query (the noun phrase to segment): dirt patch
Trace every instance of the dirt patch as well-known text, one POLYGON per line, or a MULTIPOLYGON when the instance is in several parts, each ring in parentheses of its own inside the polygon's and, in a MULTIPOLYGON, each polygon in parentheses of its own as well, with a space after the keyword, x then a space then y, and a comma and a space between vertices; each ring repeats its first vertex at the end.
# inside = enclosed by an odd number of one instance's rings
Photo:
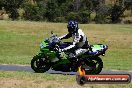
MULTIPOLYGON (((72 83, 66 82, 57 81, 53 81, 39 80, 35 80, 31 81, 27 80, 22 80, 18 79, 20 80, 13 78, 0 78, 0 87, 3 88, 83 88, 81 87, 83 86, 78 85, 76 82, 72 83)), ((84 86, 83 87, 84 88, 89 88, 91 87, 84 86)))
POLYGON ((75 82, 70 82, 66 80, 67 81, 49 81, 40 79, 39 81, 39 79, 35 80, 24 80, 13 78, 0 78, 0 88, 132 88, 132 83, 128 84, 86 84, 82 86, 78 85, 75 80, 75 82))

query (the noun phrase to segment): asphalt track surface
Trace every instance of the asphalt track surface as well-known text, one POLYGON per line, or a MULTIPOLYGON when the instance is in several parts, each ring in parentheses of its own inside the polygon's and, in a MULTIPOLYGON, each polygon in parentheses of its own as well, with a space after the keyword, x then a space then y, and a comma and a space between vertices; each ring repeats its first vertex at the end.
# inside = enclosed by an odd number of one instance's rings
MULTIPOLYGON (((11 65, 5 64, 7 65, 1 64, 0 65, 0 70, 3 71, 20 71, 31 72, 35 73, 34 72, 31 68, 30 66, 16 65, 11 65)), ((131 77, 132 80, 132 72, 128 71, 116 70, 102 70, 100 74, 129 74, 131 77)), ((52 74, 57 74, 70 75, 76 75, 76 72, 67 72, 55 71, 50 69, 50 70, 47 71, 47 73, 52 74)))

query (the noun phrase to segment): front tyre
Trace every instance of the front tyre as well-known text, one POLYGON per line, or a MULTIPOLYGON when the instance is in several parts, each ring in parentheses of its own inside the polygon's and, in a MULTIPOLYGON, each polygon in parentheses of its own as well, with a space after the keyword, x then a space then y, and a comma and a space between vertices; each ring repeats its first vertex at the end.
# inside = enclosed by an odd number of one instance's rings
POLYGON ((35 72, 39 73, 43 73, 49 70, 50 69, 50 65, 49 64, 45 59, 43 56, 43 58, 38 56, 34 56, 32 60, 31 61, 31 67, 35 72))

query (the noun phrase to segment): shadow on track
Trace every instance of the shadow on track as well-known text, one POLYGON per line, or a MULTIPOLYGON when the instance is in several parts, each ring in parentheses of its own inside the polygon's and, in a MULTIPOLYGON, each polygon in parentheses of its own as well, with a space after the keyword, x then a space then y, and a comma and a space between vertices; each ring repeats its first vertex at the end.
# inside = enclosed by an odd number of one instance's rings
MULTIPOLYGON (((31 68, 30 66, 26 66, 16 65, 0 65, 0 70, 7 71, 20 71, 33 72, 35 73, 31 68)), ((56 71, 49 69, 51 70, 49 70, 45 73, 53 74, 57 74, 70 75, 76 75, 76 72, 66 72, 56 71)))

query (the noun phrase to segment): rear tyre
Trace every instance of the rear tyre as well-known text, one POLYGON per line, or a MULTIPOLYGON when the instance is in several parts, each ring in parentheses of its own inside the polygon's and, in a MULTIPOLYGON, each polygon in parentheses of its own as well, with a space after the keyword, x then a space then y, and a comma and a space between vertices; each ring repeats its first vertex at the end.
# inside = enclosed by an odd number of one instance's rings
POLYGON ((85 65, 83 66, 83 70, 84 69, 86 74, 98 74, 102 71, 103 65, 103 63, 100 57, 93 57, 86 60, 88 61, 85 61, 85 65))
POLYGON ((34 56, 32 60, 31 61, 31 67, 35 72, 39 73, 43 73, 49 70, 50 68, 50 67, 49 63, 45 60, 46 59, 38 56, 34 56))

